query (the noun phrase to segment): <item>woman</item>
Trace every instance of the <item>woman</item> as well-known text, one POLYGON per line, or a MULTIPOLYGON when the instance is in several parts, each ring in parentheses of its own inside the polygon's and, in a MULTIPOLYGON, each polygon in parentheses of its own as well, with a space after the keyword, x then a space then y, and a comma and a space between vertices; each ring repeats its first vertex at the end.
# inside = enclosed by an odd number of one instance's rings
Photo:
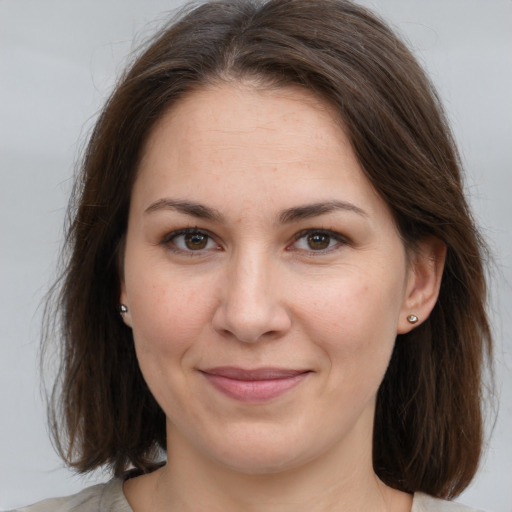
POLYGON ((463 196, 458 156, 433 88, 410 53, 382 21, 352 2, 328 0, 276 0, 267 2, 219 1, 189 9, 158 34, 121 80, 102 113, 91 138, 75 192, 68 237, 70 255, 59 296, 64 352, 59 401, 54 410, 58 448, 66 461, 81 472, 109 465, 116 479, 73 496, 36 505, 29 510, 319 510, 426 511, 463 509, 440 499, 455 497, 469 484, 477 468, 482 442, 481 367, 492 346, 484 306, 483 247, 463 196))

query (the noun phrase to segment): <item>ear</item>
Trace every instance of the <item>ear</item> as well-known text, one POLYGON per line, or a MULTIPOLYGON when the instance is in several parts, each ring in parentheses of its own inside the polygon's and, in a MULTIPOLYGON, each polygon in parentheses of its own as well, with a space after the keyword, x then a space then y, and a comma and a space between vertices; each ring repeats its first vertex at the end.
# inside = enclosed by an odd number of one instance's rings
POLYGON ((122 319, 127 326, 132 327, 131 312, 124 278, 122 276, 120 284, 120 291, 119 304, 127 306, 127 312, 121 314, 122 319))
POLYGON ((417 246, 409 255, 408 273, 404 299, 398 325, 398 334, 405 334, 427 319, 435 305, 439 294, 446 254, 446 245, 438 238, 430 236, 421 240, 417 246), (409 314, 417 317, 418 321, 413 323, 408 320, 409 314))
POLYGON ((119 305, 125 305, 127 308, 127 313, 120 314, 125 324, 132 328, 130 307, 128 297, 126 290, 125 280, 124 265, 124 260, 126 245, 126 234, 121 237, 118 243, 117 252, 117 268, 119 276, 120 282, 120 288, 119 305))

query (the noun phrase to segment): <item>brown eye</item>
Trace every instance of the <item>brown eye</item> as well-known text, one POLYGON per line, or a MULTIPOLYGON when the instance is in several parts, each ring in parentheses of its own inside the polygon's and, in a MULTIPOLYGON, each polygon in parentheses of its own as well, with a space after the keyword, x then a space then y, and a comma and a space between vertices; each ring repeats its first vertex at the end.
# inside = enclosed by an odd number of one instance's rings
POLYGON ((189 233, 184 236, 184 242, 188 250, 201 250, 206 248, 208 243, 209 238, 207 234, 199 233, 189 233))
POLYGON ((308 247, 312 250, 323 250, 328 248, 331 242, 331 237, 328 233, 315 232, 317 233, 312 233, 307 236, 307 241, 308 247))
POLYGON ((349 245, 347 238, 335 231, 319 229, 311 229, 309 230, 304 230, 296 235, 297 237, 294 243, 288 247, 288 250, 296 250, 307 253, 320 255, 330 253, 349 245))
POLYGON ((193 252, 202 254, 203 252, 220 249, 211 236, 206 232, 194 229, 187 228, 170 234, 164 238, 163 243, 168 247, 179 252, 191 254, 193 252))

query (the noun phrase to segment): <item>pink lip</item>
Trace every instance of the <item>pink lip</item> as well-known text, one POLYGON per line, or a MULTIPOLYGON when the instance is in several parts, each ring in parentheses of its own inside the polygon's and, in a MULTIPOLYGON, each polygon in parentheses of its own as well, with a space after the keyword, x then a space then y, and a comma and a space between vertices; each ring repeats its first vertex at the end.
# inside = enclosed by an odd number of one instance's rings
POLYGON ((264 402, 280 396, 300 383, 310 372, 307 370, 293 370, 278 368, 270 368, 244 369, 232 367, 217 367, 201 371, 213 387, 229 397, 240 401, 253 403, 258 402, 264 402))

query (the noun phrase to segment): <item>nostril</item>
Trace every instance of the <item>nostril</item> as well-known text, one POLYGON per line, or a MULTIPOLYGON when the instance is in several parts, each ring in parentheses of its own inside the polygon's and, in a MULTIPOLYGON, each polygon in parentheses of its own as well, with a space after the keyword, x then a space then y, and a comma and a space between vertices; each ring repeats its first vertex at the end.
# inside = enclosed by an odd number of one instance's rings
POLYGON ((212 322, 214 330, 219 334, 225 337, 232 337, 244 343, 253 343, 268 339, 275 339, 284 335, 290 328, 291 324, 291 320, 286 310, 275 303, 273 306, 257 311, 247 308, 230 308, 225 305, 219 307, 215 313, 212 322))

